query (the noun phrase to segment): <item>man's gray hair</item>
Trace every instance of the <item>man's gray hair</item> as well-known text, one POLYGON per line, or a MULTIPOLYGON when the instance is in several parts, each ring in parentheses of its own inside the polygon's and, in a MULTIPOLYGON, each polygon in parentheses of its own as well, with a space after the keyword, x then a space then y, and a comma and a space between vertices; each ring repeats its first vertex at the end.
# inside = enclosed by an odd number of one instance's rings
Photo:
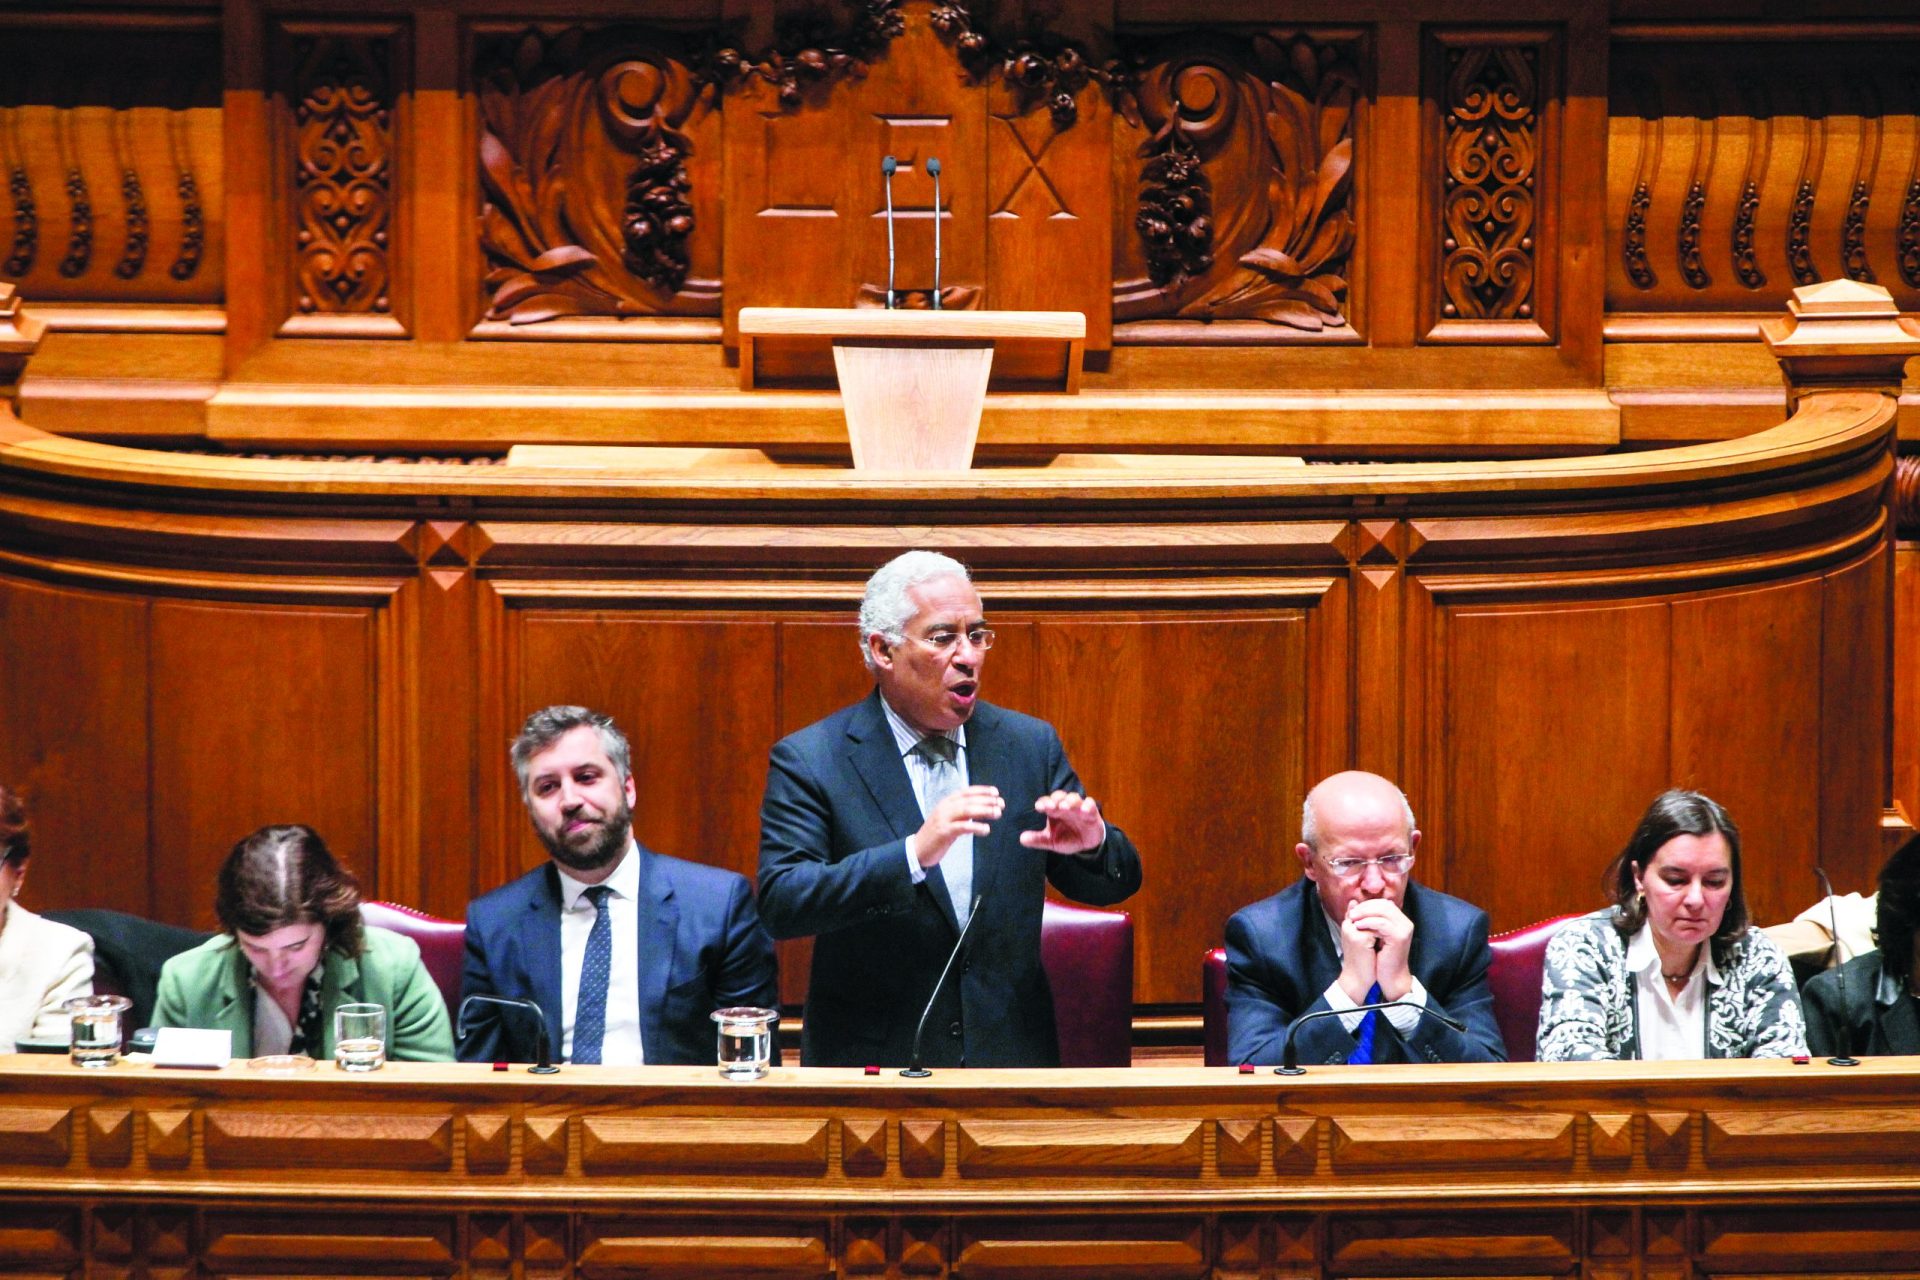
POLYGON ((881 567, 868 579, 859 614, 859 640, 863 661, 871 671, 874 665, 868 642, 870 636, 879 635, 889 646, 902 644, 905 639, 904 627, 917 610, 907 592, 921 584, 944 577, 956 576, 970 583, 970 572, 959 561, 941 553, 923 550, 904 552, 881 567))
POLYGON ((615 725, 611 717, 581 706, 555 705, 534 712, 528 717, 510 749, 510 756, 523 796, 527 790, 532 758, 575 729, 588 725, 597 731, 602 747, 622 781, 631 774, 631 751, 629 741, 615 725))
MULTIPOLYGON (((1308 793, 1302 805, 1300 842, 1317 852, 1319 851, 1319 832, 1314 803, 1319 787, 1318 783, 1308 793)), ((1414 813, 1403 791, 1390 783, 1401 803, 1407 831, 1409 835, 1418 829, 1414 813)))

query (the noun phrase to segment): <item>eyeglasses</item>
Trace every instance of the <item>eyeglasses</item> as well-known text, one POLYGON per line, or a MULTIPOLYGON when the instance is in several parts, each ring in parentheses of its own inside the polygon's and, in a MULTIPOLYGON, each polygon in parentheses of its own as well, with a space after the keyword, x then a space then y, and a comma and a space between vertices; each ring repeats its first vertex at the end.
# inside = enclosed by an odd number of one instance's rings
POLYGON ((1326 866, 1340 879, 1356 879, 1361 877, 1368 867, 1377 867, 1384 876, 1391 878, 1405 874, 1415 862, 1415 855, 1411 853, 1390 855, 1369 859, 1342 858, 1338 859, 1322 859, 1326 866))
POLYGON ((974 627, 963 632, 948 628, 938 629, 925 636, 909 637, 937 653, 944 653, 953 649, 963 638, 973 647, 983 651, 991 648, 995 639, 995 633, 987 627, 974 627))

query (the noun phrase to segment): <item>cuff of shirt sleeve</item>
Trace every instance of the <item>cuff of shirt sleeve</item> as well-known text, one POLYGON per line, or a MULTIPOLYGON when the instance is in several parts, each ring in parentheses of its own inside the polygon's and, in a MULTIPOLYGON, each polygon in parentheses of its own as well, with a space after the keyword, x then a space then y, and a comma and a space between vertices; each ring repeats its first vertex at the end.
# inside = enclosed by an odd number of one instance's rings
POLYGON ((908 836, 903 843, 912 883, 916 885, 922 883, 926 878, 926 869, 919 863, 915 848, 915 836, 908 836))
POLYGON ((1365 1014, 1355 1011, 1356 1005, 1336 979, 1322 995, 1330 1010, 1340 1013, 1339 1021, 1349 1035, 1355 1034, 1365 1014))
MULTIPOLYGON (((1424 1018, 1416 1008, 1394 1008, 1382 1011, 1396 1030, 1404 1036, 1410 1036, 1424 1018)), ((1402 999, 1409 1004, 1425 1007, 1428 1002, 1427 991, 1417 977, 1412 977, 1410 990, 1402 999)))

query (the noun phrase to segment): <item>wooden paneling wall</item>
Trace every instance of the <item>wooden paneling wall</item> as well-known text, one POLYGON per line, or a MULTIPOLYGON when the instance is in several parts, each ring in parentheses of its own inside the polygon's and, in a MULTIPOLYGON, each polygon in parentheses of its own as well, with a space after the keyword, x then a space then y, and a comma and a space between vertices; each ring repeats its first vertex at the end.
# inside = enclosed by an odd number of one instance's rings
POLYGON ((28 421, 71 434, 329 450, 497 452, 525 440, 744 444, 829 454, 844 447, 835 413, 737 393, 732 326, 740 305, 876 305, 886 284, 882 154, 897 155, 898 285, 913 306, 929 301, 933 225, 941 225, 946 306, 1078 309, 1090 318, 1085 395, 991 404, 982 442, 1002 453, 1068 445, 1336 454, 1597 451, 1623 440, 1723 439, 1773 420, 1775 377, 1750 340, 1795 284, 1840 276, 1883 283, 1904 307, 1920 302, 1920 101, 1903 69, 1920 55, 1920 24, 1833 12, 1814 21, 1694 20, 1693 6, 1499 0, 1471 14, 1419 0, 1171 5, 1141 0, 966 7, 923 0, 628 4, 400 3, 375 15, 329 0, 166 1, 133 14, 76 2, 0 13, 0 279, 15 281, 57 329, 22 392, 28 421), (926 158, 946 167, 937 220, 926 158))
MULTIPOLYGON (((1877 394, 1811 396, 1788 425, 1712 452, 1529 464, 1279 469, 1271 486, 1183 475, 1083 488, 1044 468, 879 488, 827 474, 700 486, 641 476, 594 480, 511 468, 210 462, 152 483, 141 475, 149 454, 72 442, 49 455, 20 427, 0 497, 0 643, 10 657, 0 683, 0 775, 31 789, 40 835, 34 899, 45 905, 103 902, 167 919, 209 925, 212 872, 232 842, 258 824, 301 819, 321 829, 377 893, 457 917, 469 898, 540 862, 504 753, 527 712, 560 700, 609 710, 635 738, 639 834, 654 848, 752 873, 767 752, 778 737, 865 693, 851 615, 865 573, 901 547, 938 545, 973 563, 1000 641, 986 669, 987 696, 1058 724, 1085 784, 1143 848, 1147 886, 1135 900, 1138 1001, 1191 1004, 1199 961, 1234 910, 1293 880, 1298 803, 1313 779, 1355 763, 1401 780, 1423 823, 1421 878, 1483 904, 1501 928, 1597 903, 1597 874, 1654 792, 1694 785, 1725 800, 1747 831, 1748 893, 1760 919, 1784 918, 1812 896, 1816 860, 1845 888, 1863 887, 1877 864, 1889 786, 1891 405, 1877 394)), ((787 994, 800 994, 805 954, 788 950, 787 994)))

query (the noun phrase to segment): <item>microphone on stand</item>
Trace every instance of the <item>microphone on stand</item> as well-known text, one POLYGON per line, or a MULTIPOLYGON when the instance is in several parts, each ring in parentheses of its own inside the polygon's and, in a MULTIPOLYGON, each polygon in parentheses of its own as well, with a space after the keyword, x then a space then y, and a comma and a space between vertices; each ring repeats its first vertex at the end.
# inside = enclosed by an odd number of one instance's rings
POLYGON ((555 1074, 560 1069, 551 1062, 547 1023, 541 1006, 529 999, 497 996, 481 993, 467 995, 461 1002, 456 1019, 456 1043, 465 1039, 471 1029, 468 1012, 477 1004, 531 1011, 538 1026, 538 1042, 537 1063, 527 1069, 534 1074, 555 1074))
MULTIPOLYGON (((1309 1022, 1354 1012, 1382 1011, 1397 1008, 1414 1009, 1440 1022, 1455 1031, 1463 1033, 1466 1029, 1463 1023, 1424 1005, 1405 1000, 1396 1000, 1357 1005, 1349 1009, 1323 1009, 1308 1013, 1294 1020, 1289 1029, 1283 1045, 1283 1062, 1273 1073, 1290 1076, 1304 1074, 1306 1070, 1298 1065, 1295 1038, 1300 1027, 1309 1022)), ((1379 1021, 1405 1048, 1405 1042, 1389 1019, 1383 1017, 1379 1021)))
POLYGON ((927 1022, 956 960, 961 953, 971 929, 977 921, 983 893, 975 893, 968 918, 930 995, 929 1000, 917 1025, 911 1049, 909 1065, 898 1073, 909 1078, 925 1078, 932 1074, 931 1070, 921 1066, 922 1042, 927 1022))
MULTIPOLYGON (((1814 872, 1820 883, 1827 901, 1830 919, 1832 964, 1836 965, 1841 962, 1841 944, 1838 931, 1837 916, 1837 906, 1832 886, 1822 866, 1815 865, 1814 872)), ((1858 1060, 1843 1052, 1827 1060, 1830 1066, 1858 1066, 1858 1060)))
POLYGON ((882 170, 884 178, 888 256, 888 270, 885 309, 896 309, 894 213, 891 191, 891 184, 898 163, 894 156, 888 155, 882 159, 882 170))
POLYGON ((933 233, 934 255, 933 287, 931 297, 931 308, 937 310, 942 308, 940 283, 941 269, 941 235, 940 228, 942 213, 940 198, 940 186, 941 164, 938 158, 929 156, 925 163, 925 169, 932 179, 934 187, 933 206, 933 233))

